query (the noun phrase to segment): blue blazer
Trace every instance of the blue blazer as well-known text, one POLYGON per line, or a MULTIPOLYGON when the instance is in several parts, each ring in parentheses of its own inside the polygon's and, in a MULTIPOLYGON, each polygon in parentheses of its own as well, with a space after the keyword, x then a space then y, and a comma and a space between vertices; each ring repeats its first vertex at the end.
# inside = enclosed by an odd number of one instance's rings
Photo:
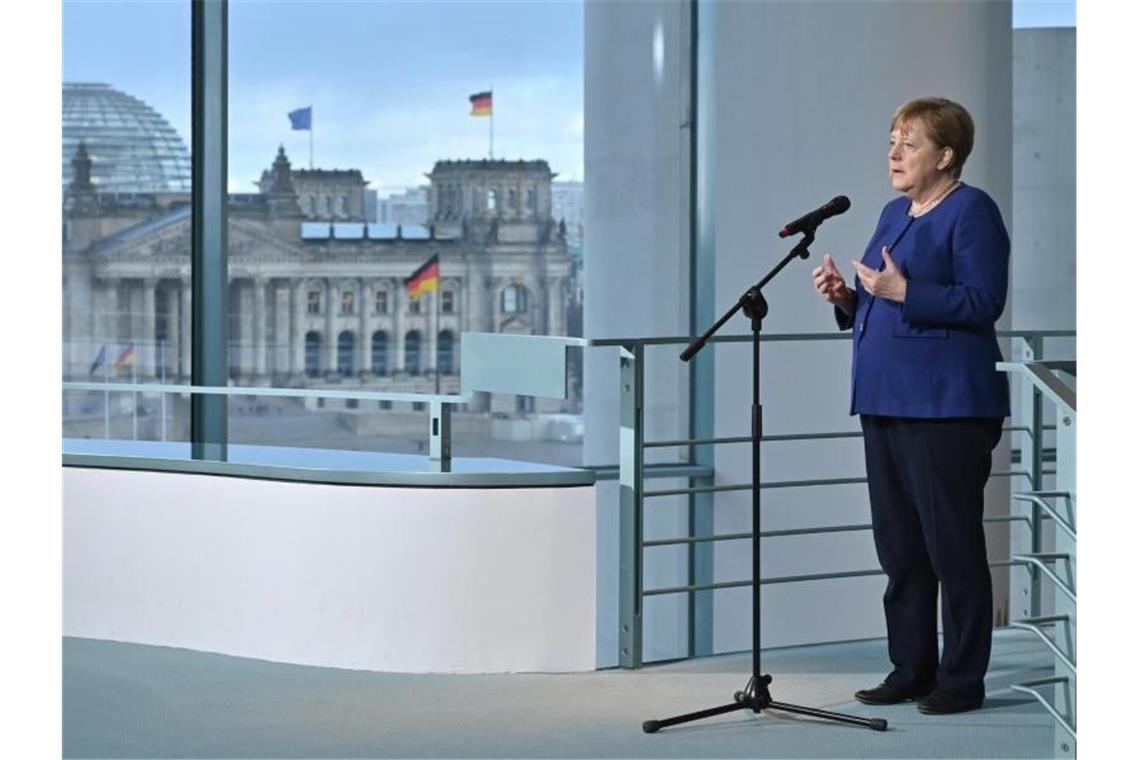
POLYGON ((868 295, 856 276, 857 307, 853 317, 835 309, 839 329, 854 329, 850 413, 918 418, 1003 417, 1010 415, 1008 378, 993 367, 1002 358, 993 327, 1004 309, 1008 284, 1009 240, 996 203, 982 190, 962 184, 926 215, 915 218, 908 215, 910 200, 904 196, 886 204, 861 262, 875 270, 883 267, 882 249, 885 245, 908 282, 904 304, 868 295))

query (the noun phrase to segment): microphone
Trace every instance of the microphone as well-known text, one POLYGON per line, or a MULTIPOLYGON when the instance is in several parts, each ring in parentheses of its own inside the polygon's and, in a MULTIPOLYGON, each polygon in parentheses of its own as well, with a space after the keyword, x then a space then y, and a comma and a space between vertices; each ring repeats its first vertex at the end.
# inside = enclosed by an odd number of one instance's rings
POLYGON ((840 195, 835 197, 819 208, 804 215, 786 225, 779 233, 779 237, 782 238, 813 229, 830 217, 844 213, 850 208, 850 200, 845 196, 840 195))

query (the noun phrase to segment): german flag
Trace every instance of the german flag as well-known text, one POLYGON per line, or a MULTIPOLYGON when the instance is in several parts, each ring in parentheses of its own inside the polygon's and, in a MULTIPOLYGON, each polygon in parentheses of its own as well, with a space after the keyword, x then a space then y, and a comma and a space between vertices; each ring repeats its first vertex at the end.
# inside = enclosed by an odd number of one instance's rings
POLYGON ((113 365, 116 370, 120 370, 124 367, 134 364, 136 359, 135 346, 132 342, 126 349, 122 351, 116 360, 113 365))
POLYGON ((488 116, 492 115, 492 91, 486 91, 474 94, 469 97, 472 109, 470 113, 471 116, 488 116))
POLYGON ((435 254, 409 277, 405 281, 405 286, 411 299, 417 300, 423 292, 437 291, 439 282, 439 255, 435 254))

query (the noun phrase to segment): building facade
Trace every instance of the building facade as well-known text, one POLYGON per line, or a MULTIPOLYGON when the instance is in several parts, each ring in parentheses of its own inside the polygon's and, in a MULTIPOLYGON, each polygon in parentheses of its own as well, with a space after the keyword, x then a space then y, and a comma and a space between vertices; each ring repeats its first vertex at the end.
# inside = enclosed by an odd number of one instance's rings
MULTIPOLYGON (((254 386, 336 386, 431 394, 438 373, 441 392, 457 392, 461 333, 470 331, 565 335, 575 287, 563 226, 550 215, 550 170, 545 162, 466 161, 437 163, 430 174, 432 205, 430 223, 416 226, 368 224, 362 222, 364 181, 359 171, 294 171, 283 149, 263 176, 257 193, 231 196, 228 226, 230 374, 234 384, 254 386), (408 297, 403 280, 435 254, 440 260, 440 288, 415 302, 408 297), (348 215, 331 220, 307 214, 300 187, 311 197, 348 198, 348 215)), ((188 193, 101 194, 92 182, 90 157, 82 141, 76 148, 64 207, 64 278, 65 380, 130 376, 138 381, 189 382, 191 353, 190 210, 188 193)), ((521 410, 515 397, 479 399, 467 408, 507 412, 521 410)), ((561 411, 564 403, 538 401, 535 410, 561 411)))

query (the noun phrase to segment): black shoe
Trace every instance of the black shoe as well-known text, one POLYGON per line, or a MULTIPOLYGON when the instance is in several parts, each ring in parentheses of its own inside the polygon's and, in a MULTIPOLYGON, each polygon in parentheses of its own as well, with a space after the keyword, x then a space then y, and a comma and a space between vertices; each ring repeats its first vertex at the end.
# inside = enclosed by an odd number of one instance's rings
POLYGON ((924 714, 949 714, 969 711, 981 708, 985 697, 960 697, 945 691, 936 689, 918 702, 917 709, 924 714))
POLYGON ((910 700, 922 698, 929 694, 932 688, 929 684, 917 687, 892 683, 888 678, 875 688, 857 691, 854 695, 857 700, 865 704, 878 705, 884 705, 895 704, 910 700))

